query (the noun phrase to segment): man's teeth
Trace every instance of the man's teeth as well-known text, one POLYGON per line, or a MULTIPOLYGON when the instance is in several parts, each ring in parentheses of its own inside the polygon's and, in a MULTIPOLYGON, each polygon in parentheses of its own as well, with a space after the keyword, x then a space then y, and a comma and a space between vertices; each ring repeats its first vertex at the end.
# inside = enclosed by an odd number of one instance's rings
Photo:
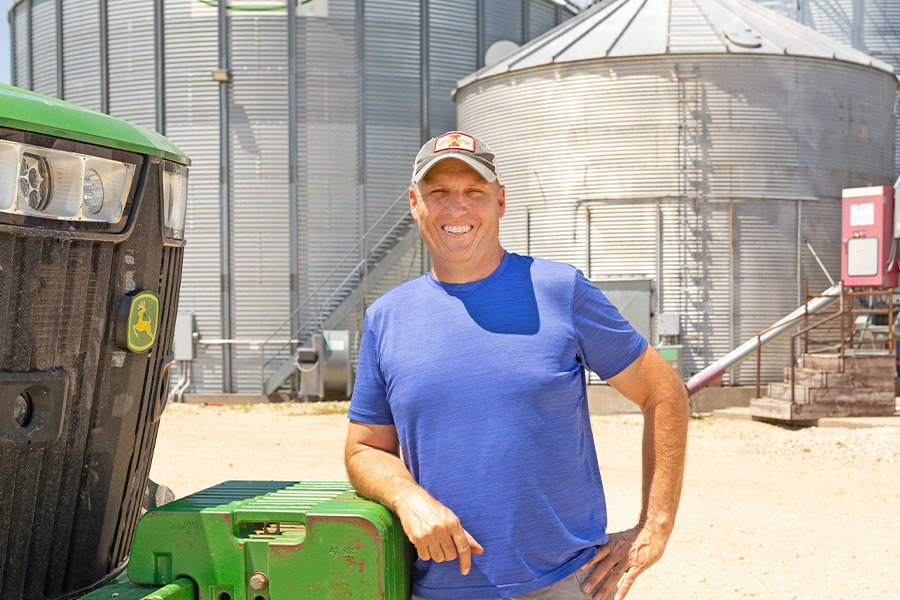
POLYGON ((473 226, 451 226, 443 226, 444 230, 451 233, 467 233, 473 226))

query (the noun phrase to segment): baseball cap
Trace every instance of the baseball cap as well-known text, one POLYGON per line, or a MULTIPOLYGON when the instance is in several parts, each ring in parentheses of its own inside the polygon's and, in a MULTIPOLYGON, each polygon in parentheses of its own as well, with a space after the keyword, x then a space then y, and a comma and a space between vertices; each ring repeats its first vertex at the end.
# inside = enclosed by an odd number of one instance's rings
POLYGON ((451 131, 431 139, 424 144, 416 156, 412 180, 413 184, 419 182, 434 165, 443 160, 450 158, 460 160, 468 165, 481 175, 488 182, 499 181, 499 173, 494 161, 495 157, 494 153, 483 141, 472 135, 456 131, 451 131))

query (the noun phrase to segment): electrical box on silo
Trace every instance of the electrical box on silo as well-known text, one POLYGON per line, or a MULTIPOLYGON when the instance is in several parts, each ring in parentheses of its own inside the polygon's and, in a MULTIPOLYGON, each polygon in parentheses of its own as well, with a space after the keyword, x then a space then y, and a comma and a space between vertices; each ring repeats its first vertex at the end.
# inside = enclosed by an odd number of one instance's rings
POLYGON ((886 186, 872 186, 863 188, 844 189, 842 195, 842 278, 845 285, 852 287, 895 287, 897 283, 896 260, 891 260, 891 250, 894 245, 893 232, 893 222, 894 188, 886 186))

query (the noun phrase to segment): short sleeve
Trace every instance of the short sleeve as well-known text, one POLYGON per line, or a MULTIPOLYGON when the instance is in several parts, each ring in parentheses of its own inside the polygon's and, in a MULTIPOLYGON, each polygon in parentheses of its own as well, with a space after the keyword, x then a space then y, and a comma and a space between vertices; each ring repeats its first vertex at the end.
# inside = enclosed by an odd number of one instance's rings
POLYGON ((372 424, 383 425, 390 425, 394 423, 393 418, 386 395, 386 386, 378 358, 378 345, 371 318, 367 312, 365 319, 362 338, 360 343, 359 356, 355 382, 348 415, 351 420, 372 424))
POLYGON ((580 270, 576 270, 575 280, 572 302, 572 320, 577 342, 579 355, 585 366, 605 381, 622 371, 641 355, 647 346, 647 342, 618 311, 601 291, 585 277, 580 270))

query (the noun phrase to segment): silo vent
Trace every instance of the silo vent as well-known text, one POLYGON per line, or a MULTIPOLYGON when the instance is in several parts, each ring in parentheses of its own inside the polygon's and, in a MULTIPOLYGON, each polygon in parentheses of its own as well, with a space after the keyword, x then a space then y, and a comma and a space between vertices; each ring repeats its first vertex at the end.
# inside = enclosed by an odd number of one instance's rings
POLYGON ((726 30, 724 33, 727 39, 735 45, 746 48, 759 48, 762 44, 761 37, 755 32, 748 27, 746 28, 726 30))

